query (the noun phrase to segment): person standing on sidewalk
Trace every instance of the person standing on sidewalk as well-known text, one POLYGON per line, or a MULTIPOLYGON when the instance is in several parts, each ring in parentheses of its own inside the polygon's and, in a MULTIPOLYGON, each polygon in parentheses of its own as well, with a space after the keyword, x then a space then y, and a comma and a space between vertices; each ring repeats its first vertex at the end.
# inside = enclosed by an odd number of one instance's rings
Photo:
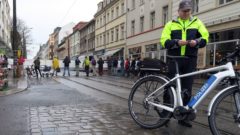
POLYGON ((124 59, 125 58, 121 57, 120 62, 120 66, 121 70, 120 68, 121 72, 121 76, 124 76, 124 59))
POLYGON ((97 61, 98 65, 99 76, 102 76, 103 74, 103 66, 104 62, 101 57, 100 59, 99 57, 98 63, 97 61))
POLYGON ((75 61, 75 65, 76 75, 77 78, 79 75, 79 66, 81 62, 78 57, 76 57, 75 61))
POLYGON ((134 57, 131 62, 130 71, 135 77, 135 72, 136 60, 134 57))
MULTIPOLYGON (((178 63, 179 67, 179 70, 180 74, 184 74, 192 72, 196 70, 198 50, 198 48, 202 48, 205 47, 208 41, 209 34, 206 28, 199 18, 191 16, 192 9, 192 5, 191 1, 187 0, 184 0, 180 2, 178 10, 178 18, 167 23, 164 28, 161 37, 160 41, 162 46, 168 50, 168 55, 177 56, 186 56, 189 58, 185 59, 176 59, 178 63)), ((186 77, 181 79, 181 84, 183 92, 183 104, 185 105, 189 102, 191 98, 192 92, 193 77, 192 76, 190 77, 186 77)), ((168 76, 169 78, 173 78, 176 74, 175 63, 171 61, 168 61, 168 65, 169 71, 168 76)), ((183 121, 178 121, 179 124, 188 127, 192 127, 192 126, 190 122, 186 120, 181 120, 183 121)), ((167 96, 166 98, 163 99, 167 99, 167 96)))
POLYGON ((118 58, 116 57, 114 57, 113 64, 113 75, 116 75, 117 77, 118 72, 117 68, 118 70, 118 58))
POLYGON ((131 76, 130 75, 130 62, 128 58, 126 58, 124 65, 125 69, 125 73, 127 73, 127 77, 131 76))
POLYGON ((91 65, 93 72, 93 76, 96 76, 97 75, 96 68, 96 61, 93 56, 91 60, 91 65))
POLYGON ((69 65, 71 62, 69 57, 67 55, 63 61, 64 65, 64 69, 63 76, 65 76, 65 72, 67 69, 68 73, 69 78, 70 76, 69 65))
POLYGON ((107 57, 107 61, 108 69, 108 74, 111 75, 112 71, 112 58, 111 57, 107 57))
POLYGON ((40 68, 40 58, 38 56, 38 58, 34 60, 34 66, 37 78, 38 78, 38 71, 40 75, 41 78, 42 76, 40 68))
POLYGON ((53 72, 52 76, 54 76, 54 72, 56 77, 57 76, 57 72, 60 72, 57 70, 60 70, 59 63, 59 61, 57 57, 55 56, 53 59, 52 64, 53 72))
POLYGON ((8 57, 5 55, 3 56, 4 60, 4 67, 8 67, 8 57))
POLYGON ((85 70, 87 78, 89 75, 89 71, 90 61, 88 57, 86 55, 84 62, 83 61, 83 66, 85 70))

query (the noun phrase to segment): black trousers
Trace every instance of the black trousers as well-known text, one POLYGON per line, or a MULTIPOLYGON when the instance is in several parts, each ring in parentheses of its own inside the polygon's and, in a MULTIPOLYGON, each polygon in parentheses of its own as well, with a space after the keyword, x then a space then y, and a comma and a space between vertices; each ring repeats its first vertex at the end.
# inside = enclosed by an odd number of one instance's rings
POLYGON ((87 76, 89 76, 89 66, 85 66, 86 77, 87 76))
MULTIPOLYGON (((197 57, 188 57, 190 58, 182 59, 177 59, 178 67, 179 65, 179 71, 180 75, 183 74, 189 73, 195 71, 196 71, 197 61, 197 57)), ((191 98, 192 93, 192 89, 193 81, 194 77, 192 76, 188 77, 181 78, 181 84, 183 104, 186 105, 187 105, 191 98)), ((168 68, 168 77, 171 78, 175 77, 176 71, 176 69, 175 62, 171 60, 168 60, 168 64, 167 62, 168 68)))
POLYGON ((38 77, 38 73, 39 71, 41 78, 42 76, 41 72, 40 67, 35 67, 36 76, 38 77))

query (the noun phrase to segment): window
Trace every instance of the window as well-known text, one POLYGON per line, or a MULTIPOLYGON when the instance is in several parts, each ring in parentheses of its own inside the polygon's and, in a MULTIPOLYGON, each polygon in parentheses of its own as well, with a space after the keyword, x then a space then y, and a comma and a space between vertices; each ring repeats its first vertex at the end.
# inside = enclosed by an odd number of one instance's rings
POLYGON ((166 7, 163 7, 163 25, 165 25, 168 21, 168 6, 164 6, 166 7))
POLYGON ((119 39, 124 39, 124 31, 125 33, 124 28, 124 24, 122 24, 121 27, 121 38, 119 39))
POLYGON ((132 0, 132 9, 135 9, 135 0, 132 0))
POLYGON ((120 28, 116 27, 116 34, 115 32, 116 36, 115 38, 117 42, 119 39, 119 29, 120 28))
POLYGON ((134 19, 131 23, 131 35, 134 35, 135 33, 135 21, 134 19))
POLYGON ((109 31, 107 31, 107 35, 106 44, 110 43, 109 42, 109 31))
POLYGON ((153 12, 151 12, 150 17, 150 27, 151 29, 155 28, 155 11, 153 12))
POLYGON ((5 21, 4 18, 4 12, 2 10, 2 19, 3 25, 5 21))
POLYGON ((104 32, 103 37, 103 45, 106 44, 106 36, 104 32))
POLYGON ((234 0, 219 0, 219 5, 222 5, 233 1, 234 0))
POLYGON ((106 21, 106 16, 104 14, 103 19, 103 25, 105 25, 106 21))
POLYGON ((99 46, 99 39, 97 35, 96 42, 96 46, 99 46))
POLYGON ((193 3, 192 7, 193 6, 192 10, 193 8, 192 13, 198 13, 199 7, 199 0, 192 0, 192 5, 193 3))
POLYGON ((121 5, 121 12, 123 15, 125 11, 125 7, 123 6, 125 6, 123 2, 121 5))
POLYGON ((102 18, 100 18, 100 28, 102 25, 102 18))
POLYGON ((99 20, 97 18, 97 26, 99 29, 99 20))
POLYGON ((143 5, 144 4, 144 0, 140 0, 140 5, 143 5))
POLYGON ((129 54, 134 58, 142 57, 141 56, 141 51, 142 53, 141 49, 142 51, 141 47, 136 47, 134 48, 130 48, 129 50, 129 54))
POLYGON ((114 9, 112 9, 111 14, 111 20, 115 19, 114 18, 114 9))
POLYGON ((154 44, 150 45, 146 45, 146 52, 150 52, 157 51, 157 44, 154 44))
POLYGON ((102 35, 100 35, 100 47, 102 44, 102 35))
POLYGON ((140 32, 143 32, 144 30, 144 16, 140 17, 140 32))
POLYGON ((107 22, 109 22, 110 13, 108 11, 107 16, 107 22))
POLYGON ((119 7, 116 7, 116 17, 120 16, 119 15, 119 7))
POLYGON ((114 40, 114 30, 112 28, 111 33, 111 42, 115 41, 114 40))

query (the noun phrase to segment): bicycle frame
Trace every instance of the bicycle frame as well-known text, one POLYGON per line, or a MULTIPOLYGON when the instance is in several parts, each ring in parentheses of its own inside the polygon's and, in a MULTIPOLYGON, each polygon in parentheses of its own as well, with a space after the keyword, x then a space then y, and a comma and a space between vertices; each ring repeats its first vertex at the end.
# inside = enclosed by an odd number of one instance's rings
MULTIPOLYGON (((231 62, 228 62, 227 64, 220 66, 207 69, 193 72, 192 73, 182 74, 183 75, 176 74, 176 76, 168 82, 163 85, 150 94, 145 100, 150 104, 157 107, 164 109, 168 111, 173 112, 175 107, 178 106, 183 106, 183 103, 181 93, 181 85, 180 78, 182 78, 210 72, 219 71, 218 73, 212 75, 207 81, 193 97, 185 108, 189 109, 190 108, 195 109, 208 94, 218 85, 221 80, 227 77, 236 77, 235 72, 233 68, 233 66, 231 62), (176 81, 176 91, 172 90, 174 98, 174 101, 177 103, 174 103, 174 107, 170 107, 162 104, 157 104, 149 100, 153 97, 150 97, 153 95, 161 89, 162 89, 166 86, 175 81, 176 81)), ((211 107, 214 101, 213 102, 213 99, 210 105, 211 107)), ((228 88, 224 89, 226 90, 230 89, 228 88)), ((216 99, 216 96, 213 98, 216 99)), ((221 94, 216 94, 219 95, 221 94)))

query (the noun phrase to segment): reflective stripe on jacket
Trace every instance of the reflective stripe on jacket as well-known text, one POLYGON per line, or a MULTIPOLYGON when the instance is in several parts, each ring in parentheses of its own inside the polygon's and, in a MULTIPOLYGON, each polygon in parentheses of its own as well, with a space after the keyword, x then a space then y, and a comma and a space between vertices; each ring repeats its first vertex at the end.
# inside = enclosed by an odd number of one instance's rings
POLYGON ((206 28, 202 22, 196 17, 191 17, 191 18, 187 20, 183 20, 179 18, 176 20, 171 21, 166 24, 162 32, 162 34, 160 40, 162 47, 168 49, 168 53, 169 55, 180 56, 197 56, 198 48, 202 48, 206 46, 207 42, 208 42, 209 34, 206 28), (195 40, 197 41, 197 45, 195 47, 191 47, 187 45, 179 47, 178 42, 180 40, 195 40))

